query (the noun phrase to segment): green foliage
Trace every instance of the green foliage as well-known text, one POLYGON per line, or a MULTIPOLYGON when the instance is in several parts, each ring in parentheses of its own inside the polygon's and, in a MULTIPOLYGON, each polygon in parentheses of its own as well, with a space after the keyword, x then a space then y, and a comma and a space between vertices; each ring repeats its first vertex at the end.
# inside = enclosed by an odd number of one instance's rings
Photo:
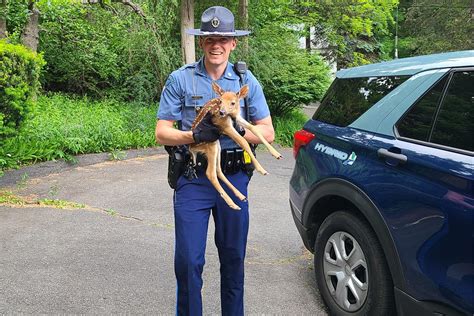
POLYGON ((316 33, 315 43, 325 48, 324 55, 329 58, 337 61, 338 69, 365 64, 379 60, 383 47, 379 42, 390 33, 390 27, 394 22, 392 14, 397 5, 399 0, 325 0, 312 2, 306 1, 297 1, 295 7, 301 16, 301 20, 307 27, 314 26, 316 33))
POLYGON ((49 3, 40 8, 43 13, 42 20, 42 31, 40 35, 40 50, 44 52, 48 65, 44 79, 46 90, 59 90, 84 94, 88 93, 94 96, 101 96, 103 89, 108 88, 116 82, 119 76, 119 56, 112 48, 114 36, 118 36, 115 26, 110 29, 96 22, 100 20, 105 22, 110 20, 110 12, 94 7, 87 10, 87 7, 79 3, 53 4, 49 3))
POLYGON ((98 102, 92 102, 87 98, 75 99, 56 94, 49 96, 43 96, 38 99, 38 108, 36 116, 25 124, 19 135, 6 140, 0 149, 0 169, 16 167, 23 164, 46 160, 63 159, 79 154, 105 152, 109 151, 116 152, 123 149, 151 147, 155 144, 154 133, 154 127, 156 123, 156 108, 141 106, 137 104, 125 104, 110 100, 105 100, 98 102))
POLYGON ((283 117, 273 117, 273 122, 275 130, 275 142, 283 146, 291 147, 293 144, 293 136, 296 131, 301 129, 308 119, 305 114, 302 113, 300 109, 295 109, 283 117))
MULTIPOLYGON (((254 35, 250 38, 249 67, 259 80, 263 87, 272 115, 283 117, 299 106, 320 100, 329 84, 329 69, 321 57, 315 53, 311 54, 298 47, 298 32, 289 26, 293 22, 286 17, 291 13, 289 6, 284 6, 283 1, 276 9, 274 1, 263 1, 258 4, 260 9, 258 19, 252 22, 254 26, 254 35)), ((257 11, 257 5, 252 9, 257 11)))
POLYGON ((7 7, 7 13, 6 17, 7 29, 9 36, 9 40, 13 43, 19 44, 21 35, 25 26, 26 26, 28 18, 28 0, 8 0, 7 7))
POLYGON ((468 0, 457 0, 450 2, 445 2, 422 0, 402 0, 400 10, 402 18, 400 22, 400 34, 403 39, 400 44, 400 56, 405 57, 409 56, 443 52, 457 50, 463 50, 474 49, 473 35, 474 33, 474 25, 472 17, 472 1, 468 0))
POLYGON ((151 1, 143 5, 147 19, 135 14, 122 4, 110 3, 104 8, 98 5, 84 5, 80 3, 63 0, 48 1, 42 0, 38 5, 42 13, 42 17, 39 49, 44 52, 48 65, 44 80, 46 89, 53 91, 63 91, 98 97, 112 96, 117 99, 130 100, 148 103, 157 100, 168 74, 180 64, 179 38, 175 36, 178 23, 172 0, 162 1, 158 4, 151 1))
POLYGON ((35 94, 39 86, 39 78, 41 67, 45 65, 42 56, 30 51, 23 46, 11 44, 1 39, 0 44, 0 140, 15 134, 29 113, 33 110, 35 94))

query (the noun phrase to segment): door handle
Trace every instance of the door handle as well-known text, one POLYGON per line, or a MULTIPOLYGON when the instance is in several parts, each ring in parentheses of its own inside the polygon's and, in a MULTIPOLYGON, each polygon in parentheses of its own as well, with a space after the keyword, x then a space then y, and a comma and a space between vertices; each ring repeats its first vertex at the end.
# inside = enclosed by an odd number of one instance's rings
POLYGON ((391 152, 388 150, 384 148, 381 148, 377 150, 378 157, 384 158, 388 158, 393 159, 400 163, 406 163, 407 161, 407 156, 405 155, 391 152))

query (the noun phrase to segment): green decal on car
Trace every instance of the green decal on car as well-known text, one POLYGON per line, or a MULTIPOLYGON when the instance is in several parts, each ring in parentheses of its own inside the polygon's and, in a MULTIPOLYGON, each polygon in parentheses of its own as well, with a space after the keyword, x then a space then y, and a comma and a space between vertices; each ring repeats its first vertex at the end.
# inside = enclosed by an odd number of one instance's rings
POLYGON ((348 159, 343 162, 344 165, 353 165, 353 164, 357 158, 357 154, 356 156, 355 152, 352 152, 348 159))
POLYGON ((345 162, 342 163, 345 165, 352 165, 355 161, 357 157, 357 155, 353 151, 349 156, 348 154, 344 152, 328 146, 324 145, 320 143, 316 143, 314 149, 321 152, 334 157, 345 162))

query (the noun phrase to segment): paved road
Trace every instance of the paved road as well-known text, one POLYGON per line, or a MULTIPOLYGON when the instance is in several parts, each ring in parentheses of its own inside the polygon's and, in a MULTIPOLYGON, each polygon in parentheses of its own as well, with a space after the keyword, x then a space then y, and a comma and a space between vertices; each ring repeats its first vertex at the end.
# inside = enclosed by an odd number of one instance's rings
MULTIPOLYGON (((12 191, 16 196, 31 202, 21 205, 11 199, 11 205, 0 205, 0 314, 22 313, 31 314, 77 314, 174 314, 175 284, 173 268, 174 232, 171 200, 173 195, 166 182, 167 157, 161 148, 127 152, 127 159, 120 161, 108 161, 106 154, 80 156, 77 164, 71 165, 61 162, 49 162, 8 172, 0 180, 0 191, 12 191), (39 205, 32 202, 44 198, 55 200, 54 205, 39 205)), ((265 177, 255 174, 250 186, 251 218, 246 265, 245 314, 326 315, 315 286, 311 254, 304 249, 291 217, 288 204, 288 182, 294 164, 291 149, 281 149, 285 159, 276 162, 266 151, 258 153, 261 163, 271 174, 265 177)), ((203 295, 205 315, 220 313, 219 292, 219 269, 217 252, 212 239, 214 228, 211 221, 207 248, 203 295)))

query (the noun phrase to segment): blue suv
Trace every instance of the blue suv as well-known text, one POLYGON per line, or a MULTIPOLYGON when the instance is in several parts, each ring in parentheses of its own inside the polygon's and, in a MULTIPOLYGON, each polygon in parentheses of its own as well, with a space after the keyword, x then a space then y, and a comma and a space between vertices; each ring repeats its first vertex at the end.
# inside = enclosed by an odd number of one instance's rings
POLYGON ((290 182, 290 204, 294 220, 306 248, 313 252, 316 281, 322 297, 332 315, 474 315, 474 265, 473 261, 474 215, 474 51, 462 51, 401 59, 343 70, 339 72, 313 116, 294 137, 295 166, 290 182))

